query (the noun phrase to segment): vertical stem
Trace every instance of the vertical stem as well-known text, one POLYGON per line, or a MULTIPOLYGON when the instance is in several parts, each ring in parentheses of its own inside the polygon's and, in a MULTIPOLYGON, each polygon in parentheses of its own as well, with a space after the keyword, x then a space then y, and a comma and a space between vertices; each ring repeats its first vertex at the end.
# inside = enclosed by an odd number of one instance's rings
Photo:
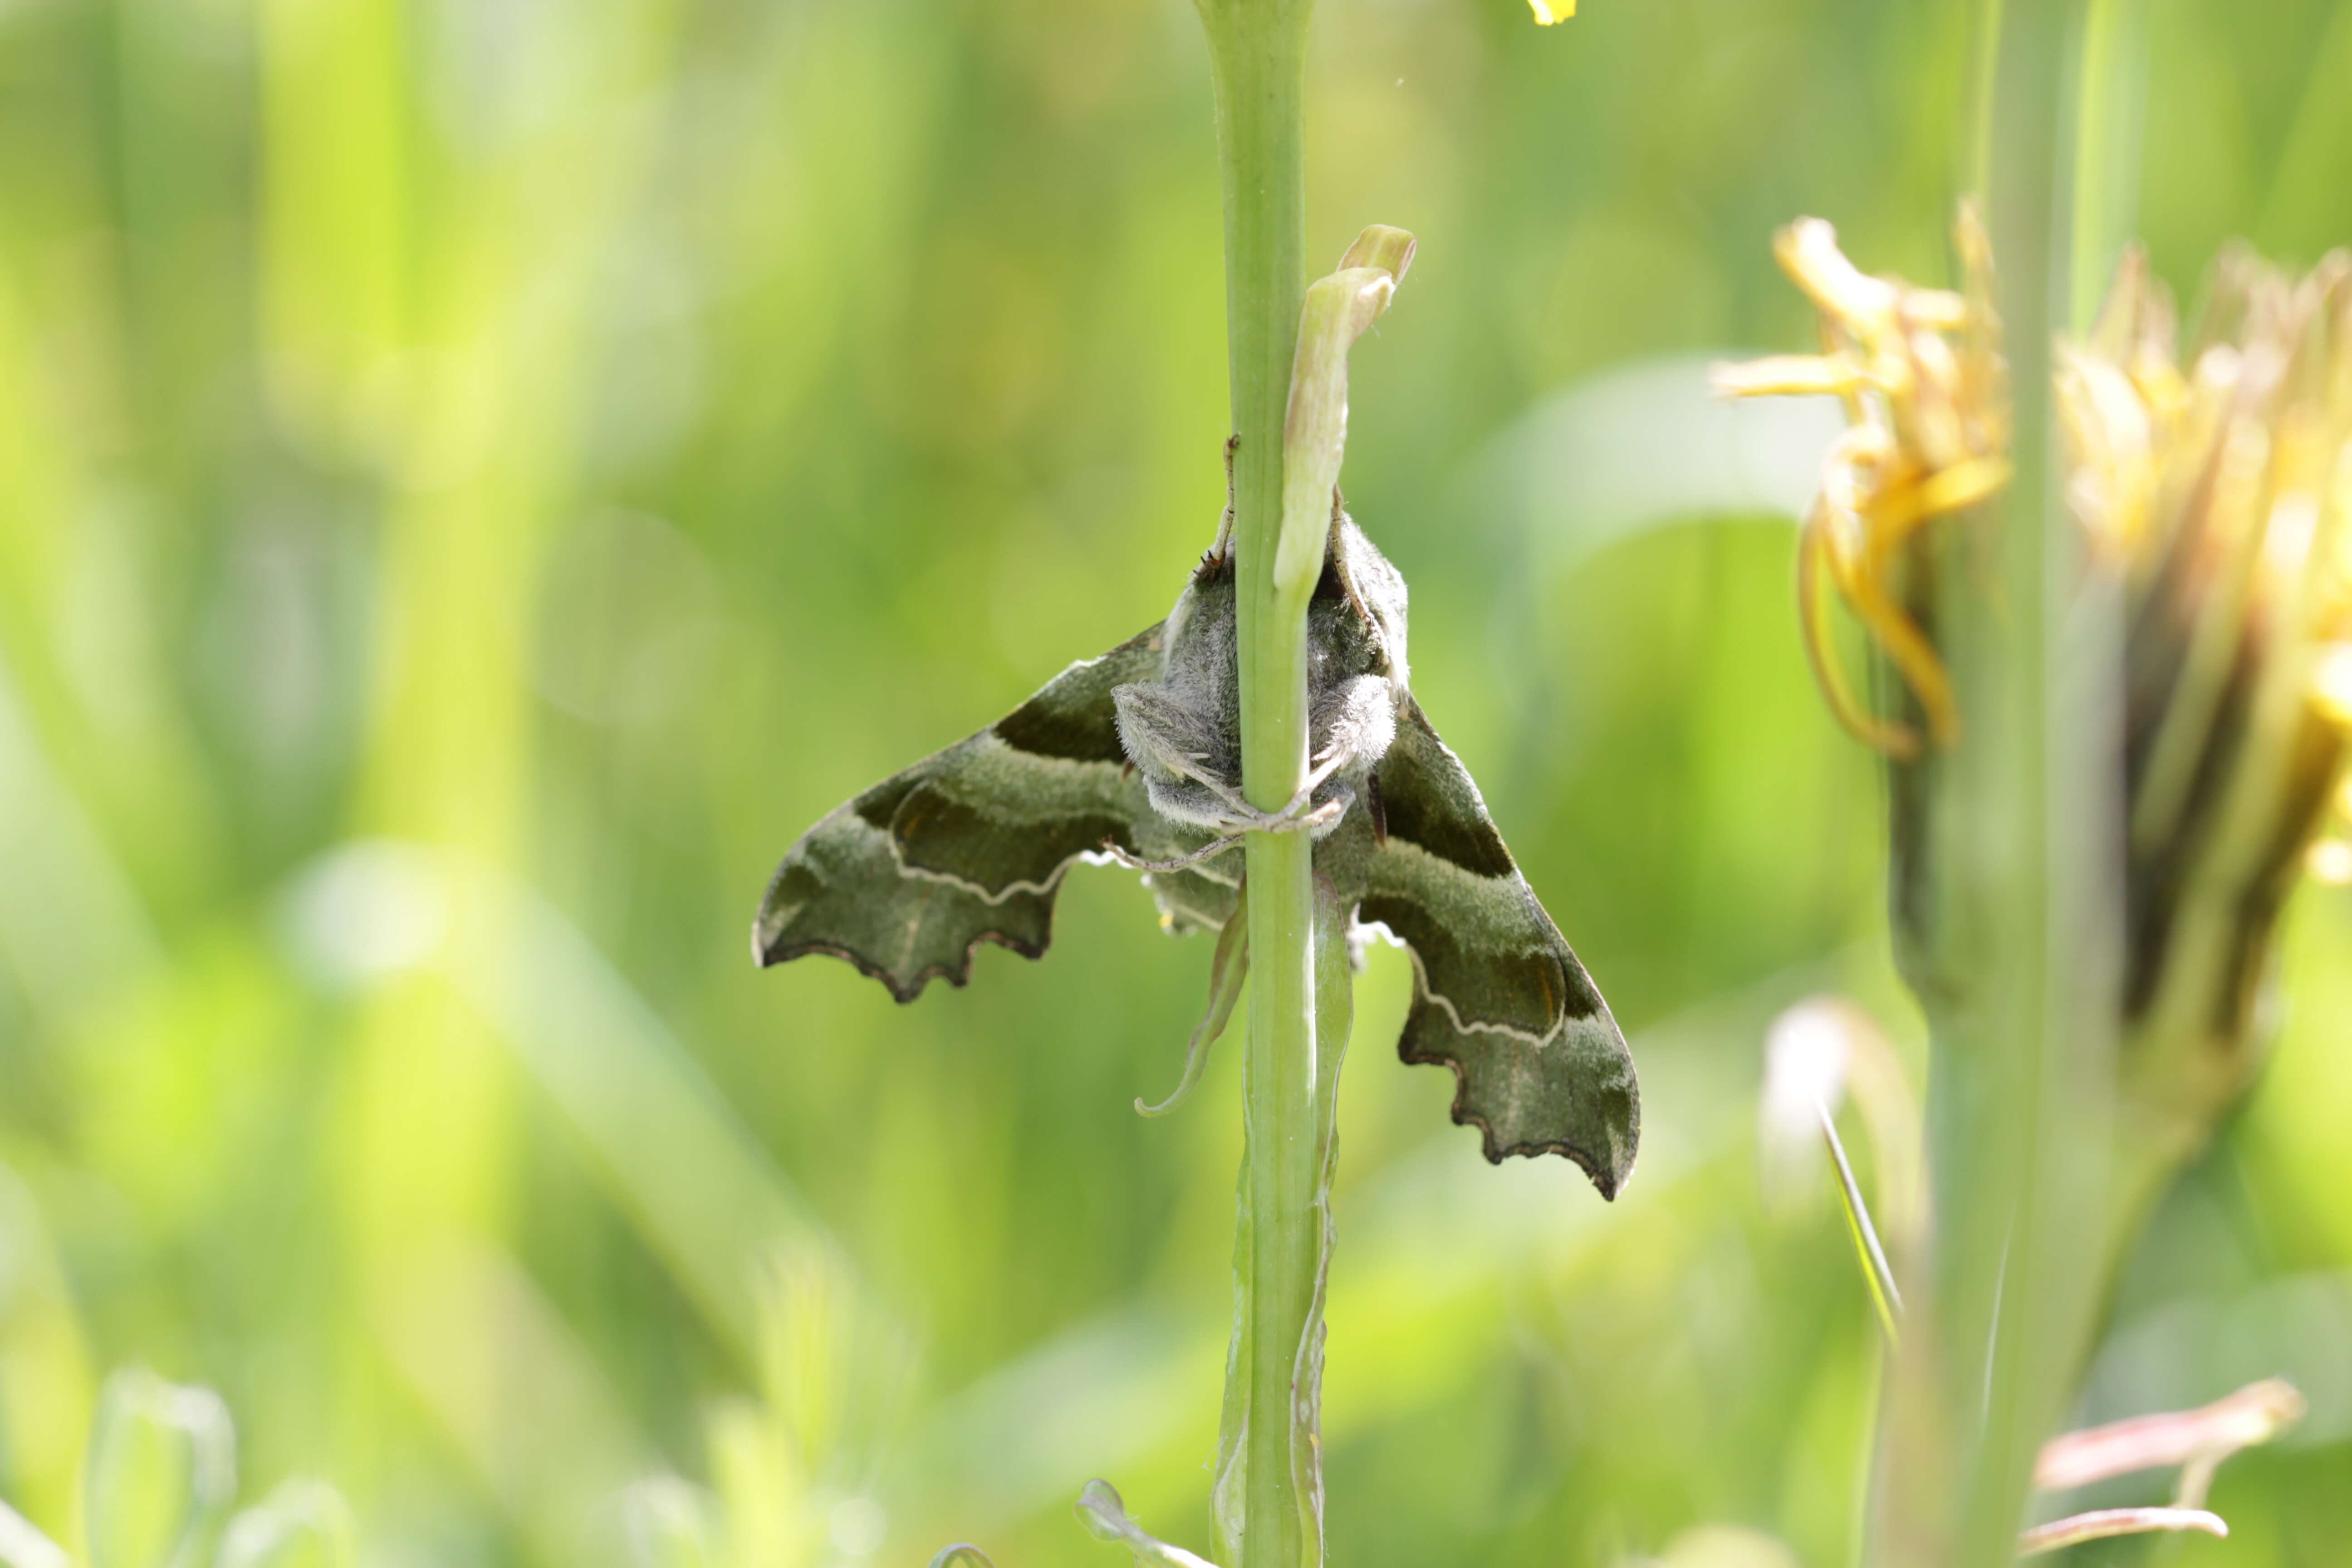
POLYGON ((2059 493, 2061 462, 2051 411, 2051 339, 2078 297, 2069 240, 2104 232, 2099 222, 2069 214, 2066 57, 2079 0, 1997 0, 1985 191, 2013 413, 2015 479, 1989 531, 1952 536, 1937 574, 1937 618, 1969 730, 1958 746, 1926 763, 1929 878, 1926 1005, 1935 1045, 1928 1114, 1937 1211, 1926 1359, 1901 1367, 1891 1429, 1898 1473, 1887 1501, 1912 1517, 1888 1522, 1888 1560, 1965 1568, 2012 1562, 2034 1455, 2068 1398, 2093 1309, 2103 1233, 2119 979, 2123 801, 2119 700, 2121 620, 2116 584, 2088 561, 2059 493))
MULTIPOLYGON (((1311 1400, 1298 1400, 1297 1380, 1311 1329, 1324 1233, 1319 1211, 1311 845, 1305 834, 1251 834, 1246 846, 1252 979, 1244 1068, 1245 1144, 1235 1330, 1218 1495, 1223 1549, 1232 1568, 1301 1568, 1320 1563, 1319 1487, 1312 1476, 1311 1400)), ((1286 805, 1305 775, 1307 748, 1307 658, 1303 613, 1278 614, 1273 574, 1281 513, 1284 419, 1305 282, 1303 83, 1307 0, 1198 0, 1209 44, 1218 121, 1224 205, 1231 395, 1236 434, 1234 542, 1239 576, 1239 658, 1244 792, 1253 804, 1270 811, 1286 805)))
POLYGON ((2137 195, 2145 80, 2142 0, 2087 0, 2082 21, 2076 88, 2069 329, 2078 334, 2089 331, 2132 228, 2137 195))
POLYGON ((2002 0, 1979 0, 1979 23, 1970 78, 1970 104, 1966 152, 1966 188, 1980 195, 1989 188, 1992 157, 1993 97, 2002 30, 2002 0))
POLYGON ((1989 205, 1995 254, 2008 268, 1999 296, 2011 357, 2017 470, 2001 535, 2000 576, 2016 649, 1997 673, 2011 720, 2002 747, 2013 747, 1991 841, 2027 848, 1998 893, 2009 940, 1992 973, 2006 1000, 1990 1015, 2005 1037, 1974 1042, 2003 1063, 1994 1080, 2013 1101, 1983 1107, 2009 1125, 1982 1152, 2015 1154, 2007 1239, 1994 1289, 1983 1447, 1962 1514, 1964 1562, 2010 1563, 2036 1454, 2070 1401, 2103 1284, 2095 1262, 2105 1252, 2116 1040, 2122 1007, 2124 800, 2122 583, 2092 559, 2063 498, 2063 454, 2052 407, 2051 347, 2071 292, 2095 301, 2096 288, 2068 288, 2106 258, 2069 257, 2069 241, 2106 245, 2126 208, 2114 187, 2123 174, 2105 86, 2089 95, 2100 114, 2069 185, 2069 140, 2062 124, 2070 0, 2011 0, 2011 37, 2001 52, 1989 205))

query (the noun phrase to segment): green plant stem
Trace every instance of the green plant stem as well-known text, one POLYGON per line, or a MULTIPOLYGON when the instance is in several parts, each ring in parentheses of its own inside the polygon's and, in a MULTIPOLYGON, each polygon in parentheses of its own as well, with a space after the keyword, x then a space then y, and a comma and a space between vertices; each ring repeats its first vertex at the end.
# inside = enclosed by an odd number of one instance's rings
POLYGON ((2065 217, 2068 0, 2005 0, 1995 49, 1986 199, 2013 414, 2015 479, 1989 533, 1990 571, 1954 566, 1940 575, 1941 611, 1969 733, 1942 763, 1930 821, 1937 884, 1936 969, 1949 984, 1926 998, 1935 1050, 1928 1114, 1937 1219, 1934 1253, 1938 1404, 1949 1493, 1932 1561, 1969 1566, 2011 1562, 2035 1453, 2064 1407, 2099 1291, 2087 1260, 2105 1252, 2115 1038, 2119 1013, 2122 837, 2119 585, 2088 562, 2060 494, 2061 458, 2050 405, 2052 334, 2064 321, 2074 279, 2068 244, 2084 226, 2065 217))
MULTIPOLYGON (((1312 1404, 1297 1399, 1296 1378, 1310 1332, 1324 1239, 1319 1208, 1311 844, 1307 835, 1253 833, 1245 843, 1251 974, 1244 1071, 1244 1163, 1236 1249, 1237 1304, 1217 1503, 1227 1568, 1295 1568, 1321 1562, 1316 1490, 1301 1485, 1293 1459, 1303 1437, 1311 1450, 1312 1404)), ((1209 46, 1223 174, 1232 412, 1236 435, 1234 535, 1239 577, 1239 658, 1244 794, 1261 809, 1280 810, 1305 775, 1307 751, 1307 653, 1303 609, 1281 614, 1273 574, 1282 505, 1283 428, 1305 280, 1303 74, 1308 6, 1304 0, 1198 0, 1209 46)))
POLYGON ((1992 157, 1993 99, 2002 27, 2002 0, 1979 0, 1979 19, 1970 74, 1969 95, 1970 102, 1967 160, 1967 188, 1980 195, 1989 189, 1992 157))
MULTIPOLYGON (((2082 274, 2070 263, 2070 243, 2102 224, 2065 206, 2069 177, 2082 177, 2066 70, 2077 0, 1987 0, 1989 73, 1979 131, 2000 342, 2008 360, 2015 478, 2001 501, 1936 537, 1929 612, 1967 727, 1958 742, 1897 772, 1896 797, 1919 815, 1909 894, 1917 949, 1906 961, 1931 1028, 1932 1056, 1927 1120, 1935 1214, 1930 1252, 1891 1376, 1874 1542, 1876 1562, 1909 1568, 1983 1568, 2013 1561, 2034 1456, 2069 1399, 2101 1293, 2112 1234, 2114 1074, 2120 1003, 2123 834, 2120 583, 2085 554, 2060 492, 2062 461, 2051 408, 2051 334, 2066 321, 2082 274)), ((2113 173, 2105 152, 2088 163, 2113 173)))
POLYGON ((2146 76, 2142 0, 2087 0, 2082 21, 2075 118, 2069 329, 2076 334, 2086 334, 2094 323, 2118 260, 2131 235, 2138 185, 2138 165, 2146 76))

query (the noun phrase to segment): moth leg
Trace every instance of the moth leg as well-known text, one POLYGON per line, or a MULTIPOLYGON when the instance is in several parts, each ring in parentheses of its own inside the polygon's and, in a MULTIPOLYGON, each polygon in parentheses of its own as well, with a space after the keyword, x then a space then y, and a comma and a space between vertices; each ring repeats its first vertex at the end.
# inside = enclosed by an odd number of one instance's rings
POLYGON ((1242 831, 1287 832, 1319 826, 1336 819, 1348 803, 1343 800, 1328 801, 1311 810, 1307 809, 1314 794, 1354 753, 1335 745, 1315 759, 1314 768, 1290 800, 1275 813, 1257 808, 1229 785, 1202 772, 1191 774, 1228 805, 1237 822, 1246 825, 1242 831))
POLYGON ((1228 829, 1230 798, 1217 765, 1227 751, 1213 717, 1154 685, 1121 686, 1114 694, 1121 739, 1129 757, 1145 775, 1154 808, 1167 818, 1219 832, 1228 829))
POLYGON ((1345 798, 1313 805, 1314 792, 1357 753, 1345 747, 1328 747, 1302 787, 1279 811, 1266 812, 1249 803, 1215 763, 1228 755, 1210 716, 1151 686, 1129 685, 1115 690, 1120 733, 1132 759, 1146 775, 1152 805, 1164 817, 1206 828, 1221 836, 1254 831, 1282 832, 1318 829, 1338 819, 1349 803, 1345 798))
MULTIPOLYGON (((1313 769, 1292 799, 1276 816, 1286 818, 1294 816, 1302 810, 1318 789, 1355 755, 1354 749, 1334 743, 1314 760, 1313 769)), ((1326 806, 1339 803, 1327 801, 1326 806)))
POLYGON ((1207 857, 1215 848, 1228 847, 1250 831, 1282 833, 1318 829, 1337 820, 1349 802, 1347 798, 1330 800, 1308 809, 1314 793, 1347 758, 1344 754, 1326 758, 1292 798, 1279 811, 1268 812, 1256 807, 1235 789, 1199 765, 1198 759, 1188 755, 1162 756, 1186 780, 1207 792, 1224 808, 1212 825, 1225 833, 1214 848, 1162 864, 1136 861, 1118 854, 1121 862, 1146 870, 1176 870, 1207 857))
POLYGON ((1213 794, 1231 812, 1230 825, 1238 826, 1239 832, 1258 831, 1279 833, 1318 827, 1337 819, 1348 803, 1343 800, 1328 801, 1311 810, 1307 809, 1314 793, 1347 758, 1335 755, 1324 761, 1288 802, 1277 811, 1267 812, 1255 807, 1233 787, 1197 768, 1188 769, 1188 775, 1213 794))
POLYGON ((1364 674, 1339 683, 1318 700, 1310 715, 1311 732, 1323 739, 1315 760, 1330 767, 1345 766, 1356 760, 1374 762, 1385 754, 1396 738, 1395 691, 1386 676, 1364 674))
POLYGON ((1226 835, 1191 853, 1167 860, 1150 860, 1132 855, 1118 847, 1115 841, 1106 840, 1101 850, 1120 866, 1138 871, 1168 873, 1186 869, 1238 845, 1245 836, 1245 832, 1226 835))

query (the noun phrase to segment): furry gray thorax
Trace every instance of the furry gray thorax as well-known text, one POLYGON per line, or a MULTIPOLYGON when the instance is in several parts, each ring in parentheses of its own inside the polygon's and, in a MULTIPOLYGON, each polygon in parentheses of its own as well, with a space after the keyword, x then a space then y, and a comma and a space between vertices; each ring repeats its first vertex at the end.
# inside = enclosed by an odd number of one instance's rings
MULTIPOLYGON (((1114 693, 1122 746, 1146 780, 1152 807, 1172 822, 1221 834, 1249 825, 1237 806, 1241 790, 1237 577, 1229 551, 1204 557, 1165 623, 1163 666, 1158 679, 1119 687, 1114 693)), ((1315 788, 1307 807, 1338 807, 1316 830, 1320 838, 1360 804, 1377 813, 1369 779, 1395 738, 1398 706, 1407 694, 1406 589, 1401 576, 1345 513, 1335 513, 1325 565, 1308 606, 1308 767, 1328 773, 1315 788)))

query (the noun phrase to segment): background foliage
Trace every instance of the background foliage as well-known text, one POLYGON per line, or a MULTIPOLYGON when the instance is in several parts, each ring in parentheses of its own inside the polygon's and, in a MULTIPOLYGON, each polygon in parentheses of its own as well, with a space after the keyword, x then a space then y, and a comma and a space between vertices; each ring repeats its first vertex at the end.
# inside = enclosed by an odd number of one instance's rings
MULTIPOLYGON (((1224 390, 1217 196, 1203 53, 1182 0, 9 0, 0 16, 0 1494, 63 1540, 100 1378, 126 1363, 219 1388, 237 1417, 250 1493, 306 1471, 350 1496, 370 1562, 616 1561, 647 1521, 725 1510, 744 1561, 913 1562, 968 1536, 1009 1565, 1108 1560, 1066 1515, 1081 1480, 1108 1471, 1157 1533, 1203 1540, 1238 1142, 1232 1059, 1179 1117, 1146 1123, 1128 1105, 1171 1083, 1210 954, 1160 937, 1131 876, 1074 874, 1046 963, 983 953, 973 986, 902 1009, 841 964, 753 973, 743 935, 767 869, 817 815, 1164 613, 1216 520, 1224 390)), ((1885 972, 1873 770, 1814 699, 1795 634, 1787 525, 1828 422, 1704 402, 1708 356, 1806 342, 1805 310, 1769 261, 1773 226, 1817 211, 1866 265, 1939 279, 1969 61, 1963 5, 1605 0, 1540 33, 1515 0, 1323 0, 1311 90, 1311 249, 1332 256, 1373 219, 1421 236, 1412 289, 1356 359, 1350 508, 1414 585, 1414 684, 1634 1040, 1648 1103, 1642 1172, 1612 1208, 1562 1163, 1489 1170, 1444 1114, 1451 1086, 1389 1054, 1409 978, 1402 954, 1374 952, 1346 1089, 1327 1430, 1334 1557, 1354 1564, 1614 1563, 1709 1521, 1768 1530, 1821 1565, 1850 1552, 1878 1352, 1833 1207, 1765 1204, 1752 1131, 1763 1023, 1788 999, 1835 985, 1912 1030, 1885 972)), ((2323 1563, 2352 1537, 2352 904, 2313 889, 2293 917, 2285 1038, 2263 1089, 2164 1211, 2121 1291, 2087 1415, 2190 1402, 2284 1371, 2314 1405, 2293 1441, 2232 1462, 2214 1496, 2237 1534, 2184 1545, 2180 1564, 2323 1563)), ((2142 231, 2183 291, 2231 234, 2303 261, 2352 234, 2352 7, 2335 0, 2150 1, 2142 231)))

